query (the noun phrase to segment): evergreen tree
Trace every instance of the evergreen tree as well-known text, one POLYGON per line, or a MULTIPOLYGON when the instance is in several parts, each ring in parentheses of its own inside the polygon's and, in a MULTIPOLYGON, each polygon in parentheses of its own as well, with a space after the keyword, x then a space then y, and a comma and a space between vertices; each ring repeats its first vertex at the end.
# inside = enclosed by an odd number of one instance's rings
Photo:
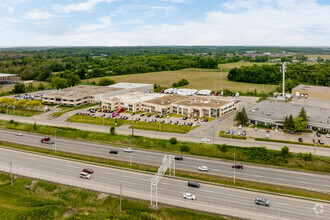
POLYGON ((302 121, 308 121, 307 115, 305 110, 304 107, 302 107, 298 117, 300 117, 304 120, 302 121))
POLYGON ((283 126, 284 130, 289 130, 288 125, 288 118, 286 115, 284 121, 283 126))
POLYGON ((294 131, 295 128, 294 123, 293 117, 291 114, 288 119, 288 130, 293 131, 294 131))

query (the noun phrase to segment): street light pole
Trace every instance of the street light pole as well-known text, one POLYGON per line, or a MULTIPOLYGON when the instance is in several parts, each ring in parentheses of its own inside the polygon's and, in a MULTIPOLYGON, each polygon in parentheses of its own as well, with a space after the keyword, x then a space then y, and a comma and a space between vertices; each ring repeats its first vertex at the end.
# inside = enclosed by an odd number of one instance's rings
MULTIPOLYGON (((132 156, 132 152, 129 152, 130 156, 130 165, 131 167, 132 159, 131 157, 132 157, 131 154, 132 156)), ((133 137, 133 135, 130 140, 130 149, 132 150, 131 144, 133 137)))
POLYGON ((55 155, 56 153, 56 141, 57 143, 56 138, 56 132, 58 128, 56 128, 55 131, 55 155))
POLYGON ((12 172, 12 163, 10 160, 10 173, 11 185, 13 185, 13 181, 12 172))
POLYGON ((134 136, 134 130, 133 125, 134 121, 132 117, 132 127, 131 125, 132 129, 132 136, 134 136))
POLYGON ((214 144, 214 124, 213 126, 213 146, 214 144))
POLYGON ((120 215, 122 211, 122 184, 120 184, 120 215))
POLYGON ((235 147, 234 154, 234 185, 235 183, 235 172, 236 168, 235 155, 236 149, 235 147))

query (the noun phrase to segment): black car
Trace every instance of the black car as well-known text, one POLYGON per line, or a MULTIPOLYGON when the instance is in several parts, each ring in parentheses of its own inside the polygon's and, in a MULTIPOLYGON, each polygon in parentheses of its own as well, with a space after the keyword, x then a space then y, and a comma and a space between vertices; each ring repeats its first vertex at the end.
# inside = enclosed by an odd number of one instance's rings
POLYGON ((183 157, 178 155, 176 157, 175 155, 175 160, 183 160, 183 157))
POLYGON ((151 115, 147 115, 147 117, 151 117, 151 115))
POLYGON ((317 132, 316 135, 317 137, 321 137, 321 134, 317 132))
POLYGON ((243 164, 236 164, 231 166, 233 167, 231 168, 242 169, 243 169, 243 164))
POLYGON ((118 150, 110 150, 109 153, 112 154, 118 154, 118 150))
POLYGON ((131 116, 135 115, 135 113, 131 113, 131 116))
POLYGON ((246 131, 243 131, 242 134, 242 136, 246 136, 246 131))
POLYGON ((303 139, 302 138, 298 138, 299 143, 300 142, 303 142, 303 139))
POLYGON ((200 188, 200 184, 196 182, 192 181, 189 181, 188 184, 188 186, 198 188, 200 188))
POLYGON ((143 114, 140 114, 140 117, 142 117, 146 114, 141 113, 143 114))
POLYGON ((322 139, 320 139, 319 138, 318 143, 323 145, 324 143, 322 139))
POLYGON ((175 123, 177 125, 179 122, 180 121, 175 121, 174 125, 175 123))

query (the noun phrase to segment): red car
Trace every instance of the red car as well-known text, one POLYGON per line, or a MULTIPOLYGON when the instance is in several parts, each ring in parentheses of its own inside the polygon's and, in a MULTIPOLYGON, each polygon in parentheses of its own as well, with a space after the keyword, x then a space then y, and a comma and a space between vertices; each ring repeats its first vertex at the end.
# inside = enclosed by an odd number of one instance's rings
POLYGON ((92 169, 88 168, 84 168, 83 171, 84 172, 92 174, 94 171, 92 169))
POLYGON ((197 121, 198 119, 199 118, 195 118, 194 121, 197 121))
POLYGON ((270 129, 266 129, 266 132, 270 132, 270 129))
POLYGON ((232 168, 243 169, 243 164, 234 164, 236 165, 232 165, 232 168))

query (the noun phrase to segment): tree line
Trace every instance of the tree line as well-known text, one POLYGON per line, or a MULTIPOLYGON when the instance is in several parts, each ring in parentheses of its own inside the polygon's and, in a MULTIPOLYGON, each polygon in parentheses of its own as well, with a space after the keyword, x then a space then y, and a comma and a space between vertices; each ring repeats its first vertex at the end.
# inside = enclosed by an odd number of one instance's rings
MULTIPOLYGON (((286 89, 289 91, 296 86, 300 84, 305 84, 323 86, 330 86, 330 63, 320 63, 313 65, 308 65, 299 63, 297 64, 287 64, 286 79, 286 89)), ((255 65, 251 66, 244 66, 230 70, 228 76, 227 75, 228 80, 242 82, 254 83, 263 84, 278 84, 282 82, 282 73, 280 70, 280 65, 255 65)))

